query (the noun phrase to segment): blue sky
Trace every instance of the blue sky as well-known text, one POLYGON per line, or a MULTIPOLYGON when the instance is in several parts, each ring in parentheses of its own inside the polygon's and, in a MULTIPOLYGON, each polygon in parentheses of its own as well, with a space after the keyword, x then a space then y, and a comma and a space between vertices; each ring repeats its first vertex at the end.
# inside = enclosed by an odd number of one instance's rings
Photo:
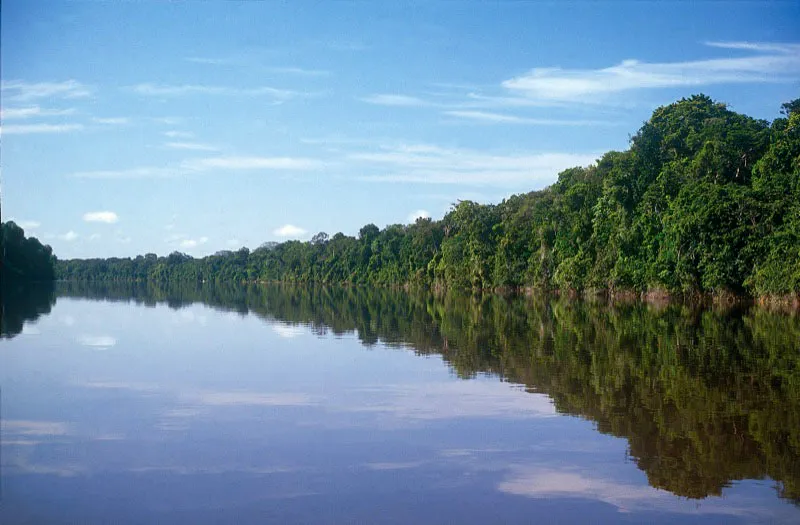
POLYGON ((400 2, 392 6, 367 2, 72 2, 5 0, 2 4, 2 213, 51 246, 61 258, 184 252, 198 256, 245 245, 253 249, 267 240, 307 239, 317 232, 356 234, 361 225, 407 223, 420 214, 440 218, 458 198, 497 203, 508 195, 546 187, 566 167, 589 164, 606 150, 622 149, 655 107, 701 91, 755 118, 777 118, 780 104, 800 96, 800 4, 758 2, 646 3, 400 2))

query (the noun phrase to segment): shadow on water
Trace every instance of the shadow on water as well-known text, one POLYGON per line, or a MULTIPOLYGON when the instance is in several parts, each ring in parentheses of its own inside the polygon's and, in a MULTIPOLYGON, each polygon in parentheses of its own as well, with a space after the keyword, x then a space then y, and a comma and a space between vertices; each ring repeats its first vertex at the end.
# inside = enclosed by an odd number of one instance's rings
MULTIPOLYGON (((558 411, 593 421, 600 432, 628 439, 630 456, 654 486, 691 499, 717 495, 734 480, 768 478, 775 480, 781 497, 800 503, 800 317, 755 308, 742 310, 695 309, 680 305, 655 307, 644 304, 606 304, 535 297, 472 296, 377 289, 277 285, 263 286, 179 286, 166 288, 142 284, 108 284, 60 283, 57 296, 112 301, 131 301, 149 306, 164 303, 175 309, 194 303, 274 321, 307 325, 319 335, 355 333, 365 346, 381 343, 408 348, 420 355, 439 355, 460 378, 489 374, 551 396, 558 411)), ((7 307, 2 333, 19 333, 23 321, 48 312, 53 302, 51 294, 11 296, 21 304, 7 307)))

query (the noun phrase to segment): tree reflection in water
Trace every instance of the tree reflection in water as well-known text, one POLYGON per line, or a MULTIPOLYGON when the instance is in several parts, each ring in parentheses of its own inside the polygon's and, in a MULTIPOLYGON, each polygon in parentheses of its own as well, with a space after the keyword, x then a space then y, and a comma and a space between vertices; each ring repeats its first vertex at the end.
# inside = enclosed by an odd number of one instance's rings
MULTIPOLYGON (((478 296, 353 287, 184 285, 166 288, 143 284, 59 283, 57 296, 141 303, 149 307, 162 302, 175 309, 197 302, 219 309, 254 315, 267 320, 308 325, 319 335, 355 333, 364 345, 386 344, 407 347, 421 355, 439 354, 458 376, 467 379, 484 372, 552 397, 559 412, 593 420, 599 431, 628 439, 630 456, 647 475, 651 485, 684 497, 699 498, 717 494, 734 480, 769 477, 777 481, 780 494, 798 504, 800 498, 800 317, 756 308, 737 310, 698 309, 680 305, 608 304, 539 297, 478 296)), ((21 332, 23 321, 48 312, 53 304, 53 292, 4 295, 3 337, 21 332)))

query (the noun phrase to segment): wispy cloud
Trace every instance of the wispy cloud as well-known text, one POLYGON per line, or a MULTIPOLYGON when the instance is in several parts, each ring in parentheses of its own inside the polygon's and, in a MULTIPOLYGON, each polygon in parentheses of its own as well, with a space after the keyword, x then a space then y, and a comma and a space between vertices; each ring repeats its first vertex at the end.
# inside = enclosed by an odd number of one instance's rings
POLYGON ((542 469, 530 471, 521 471, 509 479, 500 483, 498 487, 499 492, 537 498, 568 497, 580 497, 601 500, 623 510, 629 510, 633 507, 639 507, 651 505, 657 500, 665 501, 670 499, 668 494, 647 487, 621 483, 606 479, 587 477, 576 472, 547 470, 542 469))
POLYGON ((425 383, 423 384, 389 384, 378 387, 363 389, 361 401, 355 406, 340 407, 344 410, 379 414, 402 420, 447 420, 478 417, 490 417, 500 419, 521 419, 551 417, 556 416, 556 410, 551 400, 544 394, 528 394, 503 383, 477 382, 472 383, 458 382, 425 383))
POLYGON ((87 222, 99 222, 108 224, 112 224, 118 222, 118 216, 115 212, 111 211, 98 211, 94 212, 88 212, 83 215, 83 220, 87 222))
POLYGON ((445 115, 485 123, 514 124, 539 125, 558 126, 580 126, 603 125, 615 125, 615 123, 610 121, 577 120, 563 119, 550 119, 530 118, 492 112, 473 110, 455 110, 443 112, 445 115))
POLYGON ((298 337, 308 333, 300 326, 288 324, 276 323, 271 327, 274 332, 278 335, 283 338, 289 339, 298 337))
POLYGON ((387 106, 402 107, 427 107, 437 105, 433 103, 414 96, 398 94, 375 94, 362 98, 361 100, 370 104, 387 106))
POLYGON ((29 101, 38 99, 55 98, 71 99, 80 98, 91 96, 92 92, 90 88, 75 80, 69 80, 61 82, 50 82, 30 83, 18 80, 0 82, 0 90, 6 99, 19 102, 29 101))
POLYGON ((329 76, 331 73, 325 70, 302 68, 304 67, 296 67, 288 66, 286 67, 268 67, 269 71, 277 73, 289 74, 294 75, 312 77, 329 76))
POLYGON ((201 143, 189 142, 167 142, 165 145, 166 148, 171 149, 181 150, 200 151, 217 151, 220 149, 211 145, 201 143))
POLYGON ((187 395, 195 403, 207 406, 267 406, 271 407, 284 406, 310 406, 319 403, 317 398, 305 393, 280 392, 270 393, 239 391, 204 391, 187 395))
MULTIPOLYGON (((181 177, 214 170, 273 170, 296 171, 317 169, 322 167, 322 162, 313 159, 289 157, 227 156, 193 159, 188 159, 175 166, 152 166, 115 170, 102 170, 72 173, 72 177, 91 179, 140 179, 181 177)), ((181 147, 176 148, 186 150, 199 148, 181 147)))
POLYGON ((20 435, 27 436, 31 435, 52 436, 61 436, 69 434, 69 426, 66 422, 50 421, 40 421, 4 419, 3 424, 3 430, 10 435, 20 435))
POLYGON ((469 92, 460 105, 465 108, 481 108, 485 109, 494 108, 539 108, 566 107, 570 104, 564 101, 550 100, 542 100, 529 98, 521 94, 517 94, 510 96, 505 92, 502 94, 486 94, 479 92, 469 92))
POLYGON ((92 118, 92 122, 99 124, 108 125, 122 125, 130 123, 130 119, 126 117, 106 117, 104 118, 100 117, 92 118))
POLYGON ((366 180, 392 182, 440 183, 486 185, 510 185, 523 183, 540 187, 555 181, 558 173, 569 167, 590 165, 599 157, 597 153, 492 154, 463 149, 449 149, 431 145, 400 145, 386 147, 378 151, 349 154, 348 159, 365 165, 359 168, 366 180))
POLYGON ((792 53, 796 53, 800 52, 800 44, 784 43, 746 42, 748 41, 709 41, 704 44, 711 47, 726 49, 734 49, 761 52, 792 53))
POLYGON ((503 493, 540 499, 567 498, 578 498, 603 502, 613 506, 622 512, 650 512, 657 511, 686 514, 707 514, 736 516, 749 521, 774 521, 776 517, 776 509, 772 507, 767 508, 754 501, 732 501, 724 497, 711 497, 704 499, 701 506, 697 501, 678 498, 666 491, 642 484, 636 484, 590 473, 582 472, 576 468, 564 468, 557 470, 541 467, 523 467, 515 466, 511 471, 510 476, 499 484, 497 490, 503 493))
POLYGON ((234 170, 268 169, 273 170, 306 170, 318 168, 322 165, 316 160, 304 158, 284 157, 267 157, 225 156, 223 157, 214 157, 199 159, 188 160, 182 163, 182 167, 191 170, 225 169, 234 170))
POLYGON ((187 57, 185 60, 189 62, 200 64, 211 65, 229 65, 238 63, 238 61, 234 59, 226 58, 197 57, 196 57, 187 57))
POLYGON ((180 245, 181 248, 188 249, 195 248, 208 242, 209 238, 204 236, 197 239, 185 239, 181 240, 180 245))
POLYGON ((93 348, 102 349, 109 348, 115 346, 117 342, 115 337, 104 335, 80 335, 77 340, 79 344, 93 348))
POLYGON ((5 135, 10 135, 15 134, 19 135, 28 134, 41 134, 52 133, 56 134, 82 130, 85 127, 81 124, 50 124, 41 123, 37 124, 4 125, 0 127, 0 134, 5 135))
POLYGON ((326 41, 316 42, 329 49, 336 51, 364 51, 370 48, 368 44, 359 41, 351 40, 330 40, 326 41))
POLYGON ((173 85, 146 83, 142 83, 130 87, 135 93, 146 96, 159 96, 163 97, 176 96, 199 95, 226 95, 249 96, 269 96, 274 98, 283 100, 305 95, 304 93, 295 91, 265 86, 250 88, 239 88, 227 86, 222 86, 191 84, 173 85))
POLYGON ((636 60, 626 60, 614 66, 598 69, 535 68, 526 74, 503 82, 503 87, 535 100, 571 101, 592 102, 603 96, 632 90, 737 83, 758 83, 796 80, 800 74, 800 45, 740 42, 716 42, 709 44, 716 48, 752 51, 751 56, 678 62, 649 63, 636 60))
POLYGON ((20 119, 24 119, 36 117, 45 117, 70 115, 75 113, 75 108, 59 109, 52 109, 42 108, 39 106, 25 106, 27 107, 7 108, 0 109, 0 119, 5 120, 20 119))
POLYGON ((180 124, 184 120, 182 117, 170 116, 166 116, 162 117, 151 117, 152 121, 158 124, 168 125, 172 126, 180 124))
POLYGON ((227 66, 255 68, 274 73, 311 77, 330 76, 330 71, 294 66, 262 66, 260 62, 251 57, 242 56, 242 57, 196 57, 187 57, 186 61, 193 63, 212 66, 227 66))
POLYGON ((64 234, 58 236, 59 238, 60 239, 68 242, 72 242, 76 240, 79 236, 77 233, 72 230, 70 230, 70 231, 64 234))
POLYGON ((170 131, 163 132, 163 135, 169 138, 180 138, 184 139, 191 138, 195 135, 193 133, 189 132, 173 130, 168 130, 170 131))
POLYGON ((286 224, 274 230, 273 234, 279 237, 287 238, 292 237, 299 237, 304 236, 307 232, 307 230, 297 226, 290 224, 286 224))
POLYGON ((96 179, 135 179, 158 178, 167 178, 185 175, 185 170, 179 168, 159 167, 139 167, 137 168, 115 170, 103 170, 80 172, 73 173, 72 176, 77 178, 96 179))

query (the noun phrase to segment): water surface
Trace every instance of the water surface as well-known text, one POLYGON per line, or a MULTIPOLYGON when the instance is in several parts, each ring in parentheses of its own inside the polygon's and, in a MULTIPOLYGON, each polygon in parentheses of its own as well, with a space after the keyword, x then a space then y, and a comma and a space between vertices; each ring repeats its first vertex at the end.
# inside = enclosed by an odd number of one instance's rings
POLYGON ((757 309, 729 311, 574 302, 542 298, 445 295, 351 288, 268 286, 254 287, 65 286, 5 293, 0 354, 2 465, 1 523, 586 523, 706 523, 800 523, 800 318, 757 309))

